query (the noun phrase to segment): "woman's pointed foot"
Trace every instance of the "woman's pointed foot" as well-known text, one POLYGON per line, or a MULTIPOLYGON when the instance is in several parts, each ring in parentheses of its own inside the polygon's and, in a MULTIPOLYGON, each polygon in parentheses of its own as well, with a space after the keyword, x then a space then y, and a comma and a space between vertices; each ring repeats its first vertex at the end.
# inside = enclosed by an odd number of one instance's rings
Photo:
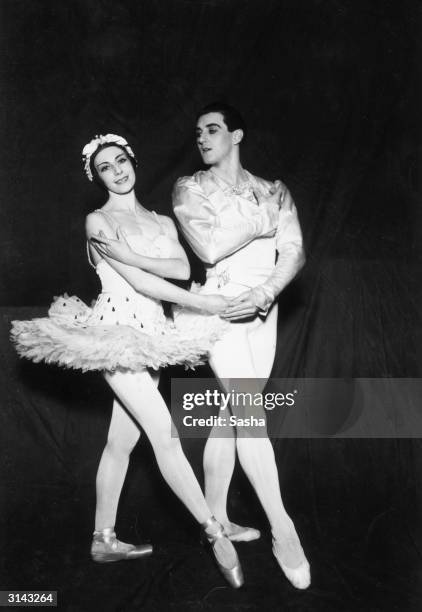
POLYGON ((310 567, 305 555, 299 539, 296 533, 289 536, 277 539, 273 537, 273 553, 279 565, 286 577, 296 589, 305 589, 309 587, 311 582, 310 567))
POLYGON ((208 541, 211 547, 215 560, 220 571, 232 588, 240 588, 244 582, 243 572, 235 548, 225 533, 222 525, 213 517, 201 525, 203 533, 203 537, 208 541))
POLYGON ((261 535, 260 531, 254 528, 250 527, 241 526, 229 521, 226 521, 221 523, 223 526, 225 533, 232 542, 247 542, 259 539, 261 535))
POLYGON ((146 544, 135 546, 135 545, 122 542, 117 539, 113 528, 107 528, 100 531, 95 531, 93 537, 91 548, 91 556, 94 561, 100 563, 113 562, 123 560, 132 560, 151 555, 153 550, 152 545, 146 544))

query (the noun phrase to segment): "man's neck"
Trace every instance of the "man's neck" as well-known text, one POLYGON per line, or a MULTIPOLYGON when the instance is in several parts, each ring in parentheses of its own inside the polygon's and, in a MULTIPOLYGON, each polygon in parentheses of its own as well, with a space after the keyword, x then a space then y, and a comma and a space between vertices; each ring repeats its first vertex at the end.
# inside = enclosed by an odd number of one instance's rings
POLYGON ((225 182, 230 185, 238 185, 246 180, 246 174, 240 162, 239 155, 222 160, 220 163, 212 165, 210 169, 216 176, 220 178, 225 182))

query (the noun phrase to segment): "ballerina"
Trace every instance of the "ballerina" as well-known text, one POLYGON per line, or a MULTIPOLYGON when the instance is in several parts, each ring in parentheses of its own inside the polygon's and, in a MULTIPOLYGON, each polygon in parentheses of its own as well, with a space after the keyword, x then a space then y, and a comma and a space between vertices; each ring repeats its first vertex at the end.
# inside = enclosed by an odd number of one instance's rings
POLYGON ((224 330, 224 323, 217 315, 226 309, 229 300, 219 295, 207 296, 184 291, 163 278, 189 278, 190 270, 186 256, 177 238, 177 232, 171 219, 147 210, 137 199, 134 190, 136 179, 136 157, 125 139, 112 133, 92 139, 83 149, 84 166, 87 176, 106 190, 108 197, 103 207, 88 215, 86 221, 89 260, 101 280, 102 290, 92 309, 76 297, 61 296, 53 303, 46 318, 12 322, 12 338, 20 355, 36 361, 44 361, 82 370, 101 370, 115 396, 107 442, 101 457, 96 480, 97 502, 91 556, 97 562, 107 562, 136 558, 151 554, 152 546, 127 544, 117 539, 115 531, 117 508, 131 453, 140 436, 140 426, 147 434, 163 477, 202 527, 203 534, 210 544, 218 567, 231 586, 238 589, 243 583, 243 575, 235 549, 218 521, 213 517, 191 467, 184 454, 166 405, 157 388, 158 376, 150 371, 170 364, 183 363, 193 366, 198 364, 224 330), (131 266, 108 257, 103 239, 120 238, 129 246, 134 260, 131 266), (196 312, 176 318, 175 323, 169 322, 164 315, 161 300, 172 302, 196 312))
MULTIPOLYGON (((215 103, 203 108, 197 116, 197 145, 204 162, 210 170, 198 172, 191 177, 182 177, 176 183, 173 195, 174 211, 185 237, 206 267, 207 279, 201 294, 218 294, 230 300, 228 306, 219 314, 231 324, 210 350, 209 363, 225 391, 248 392, 260 393, 270 375, 274 359, 277 333, 277 297, 304 265, 302 237, 296 208, 290 193, 281 181, 270 182, 252 175, 241 166, 239 148, 246 131, 246 125, 237 110, 223 103, 215 103)), ((273 554, 286 577, 297 589, 307 589, 311 582, 310 567, 294 525, 283 504, 273 448, 265 430, 258 433, 252 428, 238 428, 216 425, 212 429, 206 444, 204 454, 205 494, 207 502, 231 541, 250 541, 260 537, 259 530, 238 525, 229 520, 227 513, 227 495, 234 468, 237 450, 240 463, 256 492, 270 523, 273 539, 273 554)), ((129 245, 121 238, 117 240, 102 239, 102 246, 108 254, 122 261, 131 261, 129 245)), ((265 412, 255 405, 247 409, 265 422, 265 412)), ((220 411, 224 421, 224 406, 220 411)))

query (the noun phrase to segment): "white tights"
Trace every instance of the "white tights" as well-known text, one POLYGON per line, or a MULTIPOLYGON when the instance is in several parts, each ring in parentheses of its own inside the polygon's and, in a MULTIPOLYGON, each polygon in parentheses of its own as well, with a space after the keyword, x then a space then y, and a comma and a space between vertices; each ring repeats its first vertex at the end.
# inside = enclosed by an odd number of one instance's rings
MULTIPOLYGON (((105 374, 106 379, 118 399, 114 401, 112 417, 106 446, 101 459, 97 475, 97 503, 95 529, 99 530, 115 525, 118 502, 127 470, 130 454, 139 438, 140 432, 138 424, 142 427, 150 440, 160 469, 167 483, 200 523, 205 522, 213 513, 223 525, 229 522, 227 515, 227 495, 234 468, 236 447, 240 462, 259 498, 270 523, 273 534, 278 540, 290 537, 294 531, 294 526, 283 505, 273 449, 268 437, 256 438, 238 435, 232 429, 231 436, 220 437, 217 427, 212 431, 205 448, 204 459, 206 502, 190 465, 185 457, 178 438, 172 437, 171 418, 164 401, 157 389, 158 381, 146 370, 136 373, 123 373, 105 374)), ((215 346, 210 359, 211 368, 230 392, 232 388, 229 378, 268 379, 271 370, 275 351, 277 311, 274 306, 264 323, 258 319, 250 323, 232 324, 229 332, 215 346)))
POLYGON ((171 488, 187 507, 199 523, 204 522, 212 515, 192 469, 183 452, 179 438, 172 436, 172 421, 166 405, 157 388, 158 381, 146 370, 139 372, 124 372, 106 373, 105 377, 118 399, 114 400, 112 417, 107 442, 100 462, 96 480, 97 498, 95 529, 99 530, 115 526, 118 502, 127 470, 130 454, 140 436, 139 424, 143 429, 151 442, 161 473, 171 488))
MULTIPOLYGON (((219 431, 217 427, 212 430, 205 447, 204 457, 205 487, 206 500, 215 517, 225 525, 229 522, 227 514, 227 495, 234 468, 236 447, 240 463, 258 496, 270 523, 274 537, 281 538, 289 536, 295 528, 285 509, 281 498, 278 474, 273 448, 268 437, 252 437, 231 431, 229 436, 225 426, 223 436, 219 438, 219 431)), ((215 346, 210 356, 210 364, 216 376, 227 391, 236 390, 236 381, 231 379, 242 378, 255 379, 256 392, 262 392, 264 383, 270 374, 274 358, 276 340, 277 306, 275 304, 264 323, 259 318, 249 323, 231 323, 231 328, 215 346)), ((248 384, 248 391, 254 383, 252 379, 248 384)), ((254 414, 259 417, 255 409, 254 414)))

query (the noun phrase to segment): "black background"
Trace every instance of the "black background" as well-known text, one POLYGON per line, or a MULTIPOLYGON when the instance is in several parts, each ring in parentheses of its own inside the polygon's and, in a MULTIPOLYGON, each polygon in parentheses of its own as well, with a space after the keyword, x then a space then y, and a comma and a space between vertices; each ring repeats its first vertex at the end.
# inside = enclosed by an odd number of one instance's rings
MULTIPOLYGON (((119 512, 119 533, 128 539, 153 539, 157 552, 151 561, 103 568, 90 564, 88 553, 93 512, 95 471, 107 429, 111 397, 99 377, 17 362, 7 339, 10 319, 44 314, 53 296, 68 291, 90 302, 99 287, 85 257, 84 216, 102 203, 103 194, 84 177, 80 149, 96 134, 111 132, 126 136, 139 156, 138 195, 145 206, 169 214, 172 185, 176 178, 200 168, 193 137, 195 109, 210 101, 221 98, 241 108, 251 130, 242 150, 244 165, 254 174, 286 181, 295 199, 303 228, 308 264, 280 301, 279 341, 274 376, 375 377, 420 377, 420 287, 421 226, 419 170, 420 134, 420 3, 416 1, 362 0, 119 0, 1 0, 1 126, 0 235, 3 273, 0 283, 2 367, 2 512, 4 588, 58 588, 62 610, 205 609, 368 610, 417 610, 421 609, 420 554, 420 444, 418 440, 278 440, 275 446, 285 502, 296 521, 313 568, 313 587, 305 594, 293 591, 272 562, 268 534, 258 544, 239 547, 249 585, 239 593, 227 590, 204 552, 198 552, 195 527, 186 512, 162 484, 147 443, 136 450, 119 512)), ((268 527, 242 475, 237 474, 230 501, 233 517, 268 527)), ((186 450, 200 477, 200 445, 186 442, 186 450)), ((168 371, 161 386, 168 390, 168 371)))

